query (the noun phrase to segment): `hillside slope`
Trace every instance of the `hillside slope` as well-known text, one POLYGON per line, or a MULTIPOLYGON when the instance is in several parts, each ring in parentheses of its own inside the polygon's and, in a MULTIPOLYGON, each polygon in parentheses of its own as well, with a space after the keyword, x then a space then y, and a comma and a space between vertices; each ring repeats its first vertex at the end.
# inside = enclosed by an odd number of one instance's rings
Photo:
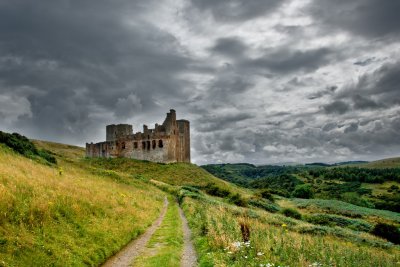
POLYGON ((395 157, 397 158, 390 158, 374 161, 365 164, 361 164, 358 166, 362 167, 367 168, 400 168, 400 157, 395 157))
POLYGON ((80 148, 57 144, 38 142, 56 155, 58 165, 48 166, 17 154, 6 146, 0 144, 0 266, 71 266, 98 265, 147 228, 158 215, 161 208, 164 193, 153 186, 136 179, 128 179, 124 177, 106 173, 95 173, 85 168, 79 163, 84 151, 80 148))

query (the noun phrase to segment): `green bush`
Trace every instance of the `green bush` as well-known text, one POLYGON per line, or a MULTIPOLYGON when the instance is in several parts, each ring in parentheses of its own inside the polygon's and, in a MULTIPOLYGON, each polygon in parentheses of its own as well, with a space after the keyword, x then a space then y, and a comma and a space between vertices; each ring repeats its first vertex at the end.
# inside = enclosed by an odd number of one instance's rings
POLYGON ((237 192, 236 194, 232 195, 229 200, 232 203, 238 206, 245 207, 247 206, 247 201, 242 198, 237 192))
POLYGON ((301 213, 294 209, 290 208, 286 208, 281 210, 281 213, 287 217, 292 217, 290 218, 299 219, 299 221, 302 217, 301 213))
POLYGON ((313 192, 311 186, 312 185, 306 184, 300 184, 302 185, 297 185, 294 190, 292 194, 293 197, 300 198, 308 199, 313 198, 313 192))
POLYGON ((229 190, 216 186, 215 184, 209 183, 203 188, 207 194, 214 196, 221 197, 225 198, 231 195, 231 193, 229 190))
POLYGON ((351 219, 341 216, 329 214, 311 214, 313 215, 304 216, 304 219, 308 222, 309 222, 313 224, 323 225, 333 227, 333 226, 346 227, 352 229, 352 230, 369 232, 372 228, 372 225, 364 221, 360 220, 351 219))
POLYGON ((36 159, 34 158, 39 158, 43 159, 47 162, 53 164, 57 164, 56 159, 49 151, 45 150, 38 150, 35 146, 29 139, 24 136, 17 133, 13 133, 11 134, 0 131, 0 143, 5 144, 16 152, 26 157, 36 159))
POLYGON ((358 193, 354 192, 346 192, 341 195, 341 200, 356 205, 369 208, 373 208, 375 207, 374 204, 373 204, 366 200, 361 197, 358 193))
POLYGON ((252 206, 260 208, 272 213, 278 212, 280 209, 278 205, 273 203, 268 203, 267 201, 263 200, 252 199, 248 201, 248 204, 252 206))
POLYGON ((270 191, 271 190, 266 189, 268 190, 264 190, 260 192, 262 198, 269 200, 272 202, 274 202, 274 198, 270 191))
POLYGON ((396 244, 400 244, 400 232, 398 228, 394 225, 383 223, 379 223, 375 225, 371 232, 371 233, 375 235, 386 239, 391 242, 396 244))

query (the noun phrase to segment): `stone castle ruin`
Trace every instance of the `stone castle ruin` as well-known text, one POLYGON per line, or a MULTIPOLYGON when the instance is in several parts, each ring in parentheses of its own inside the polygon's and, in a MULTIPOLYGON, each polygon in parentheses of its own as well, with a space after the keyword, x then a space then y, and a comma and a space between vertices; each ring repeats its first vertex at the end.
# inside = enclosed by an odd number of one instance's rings
POLYGON ((175 110, 171 109, 162 125, 155 124, 155 129, 149 129, 147 125, 143 125, 143 132, 138 132, 134 134, 132 129, 132 125, 126 124, 110 125, 106 126, 106 141, 98 143, 86 143, 86 156, 91 157, 122 157, 166 163, 179 162, 186 162, 190 163, 190 123, 186 120, 176 120, 176 114, 175 110))

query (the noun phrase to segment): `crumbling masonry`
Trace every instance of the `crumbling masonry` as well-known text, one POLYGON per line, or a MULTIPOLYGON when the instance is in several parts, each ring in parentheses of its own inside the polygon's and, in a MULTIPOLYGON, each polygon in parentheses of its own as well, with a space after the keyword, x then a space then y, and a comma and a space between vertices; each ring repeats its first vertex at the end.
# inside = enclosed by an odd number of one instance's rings
POLYGON ((143 125, 143 132, 138 132, 133 135, 132 125, 126 124, 110 125, 106 126, 106 141, 98 143, 86 143, 86 156, 91 157, 124 157, 163 163, 180 162, 190 162, 190 123, 186 120, 176 120, 176 114, 175 110, 171 109, 162 125, 155 124, 155 129, 150 129, 145 125, 143 125))

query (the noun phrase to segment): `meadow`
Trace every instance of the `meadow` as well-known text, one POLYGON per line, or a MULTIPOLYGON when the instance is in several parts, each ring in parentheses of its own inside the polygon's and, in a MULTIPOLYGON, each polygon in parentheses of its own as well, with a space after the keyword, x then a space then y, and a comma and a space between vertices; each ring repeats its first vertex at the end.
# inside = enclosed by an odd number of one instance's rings
MULTIPOLYGON (((4 145, 0 145, 0 266, 98 266, 145 230, 159 216, 165 195, 169 197, 170 205, 164 221, 146 246, 145 253, 132 264, 139 266, 179 266, 182 248, 182 237, 181 226, 177 211, 178 204, 182 206, 191 228, 200 266, 257 266, 261 267, 284 266, 400 266, 400 249, 395 240, 400 222, 400 214, 396 212, 359 206, 338 200, 294 198, 277 194, 270 190, 244 188, 222 180, 193 164, 163 164, 127 159, 90 159, 84 157, 84 149, 72 146, 40 141, 33 141, 38 149, 47 153, 56 159, 55 163, 46 162, 36 156, 24 155, 4 145), (391 236, 375 230, 378 225, 389 226, 391 236)), ((300 177, 287 177, 282 181, 289 183, 300 177)), ((279 176, 284 175, 281 169, 270 169, 279 176)), ((272 181, 274 185, 279 186, 279 181, 272 181)))
POLYGON ((135 180, 125 177, 120 178, 121 182, 106 175, 94 174, 86 169, 80 167, 79 160, 83 155, 84 151, 80 148, 47 143, 46 147, 52 150, 56 154, 58 165, 50 166, 18 154, 4 145, 0 145, 0 266, 97 266, 110 256, 121 249, 126 243, 140 234, 149 226, 158 215, 162 206, 164 193, 153 186, 139 180, 135 180))

